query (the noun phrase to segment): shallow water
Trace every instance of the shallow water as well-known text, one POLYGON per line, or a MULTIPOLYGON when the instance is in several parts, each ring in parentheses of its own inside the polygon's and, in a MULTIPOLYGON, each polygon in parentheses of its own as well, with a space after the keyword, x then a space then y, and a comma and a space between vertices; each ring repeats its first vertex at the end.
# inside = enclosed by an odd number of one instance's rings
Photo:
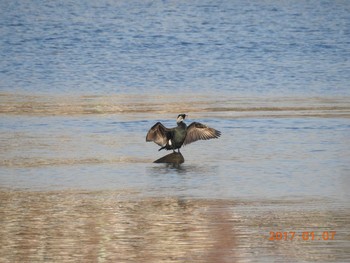
POLYGON ((278 1, 263 1, 248 4, 244 1, 224 1, 219 4, 207 2, 136 2, 131 5, 125 1, 49 2, 38 5, 36 1, 0 2, 0 57, 0 222, 0 262, 339 262, 346 262, 350 257, 350 193, 350 113, 349 20, 350 6, 347 1, 310 1, 296 4, 278 1), (219 139, 194 143, 181 149, 185 162, 181 166, 151 163, 168 152, 158 152, 158 145, 144 142, 147 131, 157 120, 172 128, 179 113, 189 114, 187 122, 198 121, 220 130, 223 134, 219 139), (288 233, 288 240, 269 240, 270 232, 288 233), (303 240, 303 232, 314 232, 314 240, 303 240), (333 240, 324 240, 324 235, 333 233, 333 240), (290 232, 295 232, 295 238, 290 241, 290 232))
MULTIPOLYGON (((243 196, 317 195, 328 196, 334 194, 343 198, 349 197, 346 189, 347 177, 349 170, 349 135, 350 125, 348 119, 350 109, 343 98, 323 101, 310 98, 304 106, 287 98, 284 107, 281 97, 273 103, 264 101, 245 103, 243 97, 241 103, 234 103, 236 108, 230 108, 229 102, 223 103, 217 98, 212 101, 207 97, 197 104, 189 102, 189 122, 193 120, 203 122, 221 131, 223 135, 220 139, 197 143, 184 147, 182 151, 186 161, 180 168, 165 167, 151 163, 166 152, 157 152, 158 146, 152 143, 145 143, 145 133, 158 120, 162 121, 166 126, 174 126, 174 120, 158 119, 154 117, 175 115, 171 112, 162 113, 164 109, 160 109, 156 97, 152 100, 155 106, 147 105, 142 109, 143 101, 132 110, 109 113, 116 107, 125 107, 119 104, 119 96, 107 98, 104 102, 102 112, 94 112, 90 109, 98 106, 104 98, 92 98, 85 104, 85 98, 55 99, 55 105, 49 103, 48 97, 22 98, 20 102, 6 100, 9 96, 3 96, 3 108, 8 109, 2 120, 1 134, 2 148, 2 186, 36 189, 77 188, 86 189, 122 189, 140 188, 147 193, 154 191, 157 195, 182 193, 200 197, 216 196, 220 198, 243 196), (38 110, 27 113, 19 103, 38 110), (71 109, 62 105, 71 100, 75 101, 71 109), (265 187, 267 176, 271 181, 265 187), (244 105, 240 112, 238 105, 244 105), (86 113, 83 107, 90 108, 86 113), (209 110, 203 110, 203 104, 209 110), (250 187, 241 187, 248 183, 250 187), (269 108, 263 107, 269 103, 269 108)), ((126 101, 138 100, 137 96, 123 96, 126 109, 131 104, 126 101)), ((19 100, 12 95, 12 100, 19 100)))

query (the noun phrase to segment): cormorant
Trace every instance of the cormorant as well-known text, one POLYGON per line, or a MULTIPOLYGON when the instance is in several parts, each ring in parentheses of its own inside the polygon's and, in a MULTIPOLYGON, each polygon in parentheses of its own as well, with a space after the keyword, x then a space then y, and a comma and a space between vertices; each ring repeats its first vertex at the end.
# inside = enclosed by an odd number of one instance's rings
POLYGON ((171 128, 166 128, 162 123, 158 122, 149 130, 146 136, 146 141, 153 141, 161 147, 159 151, 163 149, 176 151, 177 148, 179 153, 182 145, 189 144, 198 140, 206 140, 220 137, 221 132, 198 122, 193 122, 188 126, 183 122, 187 114, 179 114, 177 118, 177 127, 171 128))

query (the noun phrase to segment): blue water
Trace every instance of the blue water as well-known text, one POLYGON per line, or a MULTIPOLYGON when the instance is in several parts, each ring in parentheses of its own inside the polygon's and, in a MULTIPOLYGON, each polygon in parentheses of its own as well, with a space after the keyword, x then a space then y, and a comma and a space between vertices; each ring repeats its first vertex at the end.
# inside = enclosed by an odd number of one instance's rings
POLYGON ((201 94, 211 93, 232 96, 272 95, 277 94, 307 96, 350 95, 350 3, 346 1, 212 1, 32 1, 0 1, 0 88, 2 92, 61 94, 117 94, 121 93, 154 94, 195 92, 201 94))

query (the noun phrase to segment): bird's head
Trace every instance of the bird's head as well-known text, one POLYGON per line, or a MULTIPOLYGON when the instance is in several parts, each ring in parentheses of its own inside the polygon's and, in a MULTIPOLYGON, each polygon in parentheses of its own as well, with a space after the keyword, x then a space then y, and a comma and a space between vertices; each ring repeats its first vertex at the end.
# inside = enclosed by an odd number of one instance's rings
POLYGON ((177 118, 177 123, 179 123, 183 121, 186 117, 188 115, 184 114, 179 114, 177 118))

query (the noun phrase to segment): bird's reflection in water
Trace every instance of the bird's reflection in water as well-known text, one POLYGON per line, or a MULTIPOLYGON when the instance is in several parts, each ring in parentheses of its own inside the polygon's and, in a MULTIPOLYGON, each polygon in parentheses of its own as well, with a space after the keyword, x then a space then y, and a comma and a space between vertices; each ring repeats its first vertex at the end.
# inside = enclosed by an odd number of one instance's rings
POLYGON ((217 182, 220 182, 220 177, 218 176, 218 166, 209 164, 205 165, 194 163, 187 164, 165 163, 156 163, 146 169, 148 180, 148 196, 158 196, 156 197, 173 195, 182 196, 187 198, 191 197, 210 198, 214 196, 219 197, 222 192, 217 182), (208 186, 214 194, 208 193, 208 186), (215 188, 218 190, 213 190, 215 188))
POLYGON ((174 163, 164 163, 159 165, 151 167, 149 171, 151 176, 155 176, 167 174, 185 174, 189 171, 191 170, 190 166, 182 164, 174 163))

